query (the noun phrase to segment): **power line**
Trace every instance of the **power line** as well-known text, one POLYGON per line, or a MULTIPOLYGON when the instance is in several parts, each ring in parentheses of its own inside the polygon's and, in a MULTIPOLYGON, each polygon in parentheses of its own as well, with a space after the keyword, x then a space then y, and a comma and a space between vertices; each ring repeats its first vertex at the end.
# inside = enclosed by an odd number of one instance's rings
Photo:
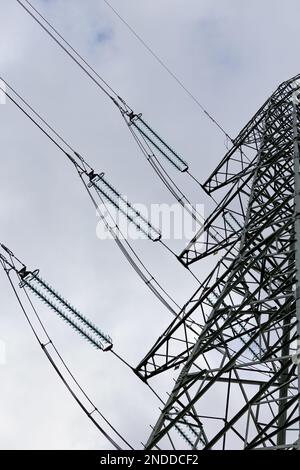
MULTIPOLYGON (((51 338, 27 290, 28 285, 22 287, 22 282, 18 285, 22 289, 35 318, 37 323, 33 321, 24 304, 25 304, 18 292, 12 279, 11 272, 15 273, 19 281, 23 280, 22 271, 26 269, 25 264, 16 257, 15 254, 4 245, 0 243, 0 247, 9 255, 9 260, 0 253, 0 262, 9 281, 9 283, 18 302, 29 326, 47 358, 66 387, 77 403, 84 412, 101 433, 113 446, 116 450, 122 450, 116 442, 99 424, 93 417, 94 413, 98 414, 114 433, 132 450, 135 450, 129 443, 100 411, 87 394, 76 378, 67 364, 51 338), (73 382, 92 408, 90 412, 78 394, 69 382, 63 368, 68 376, 73 382), (53 350, 57 357, 53 354, 53 350), (22 268, 20 272, 20 265, 22 268)), ((110 348, 110 352, 134 373, 134 368, 121 356, 110 348)), ((143 382, 159 400, 162 403, 164 403, 162 399, 154 389, 148 384, 143 382)))
MULTIPOLYGON (((162 164, 160 163, 153 150, 157 151, 160 156, 182 173, 186 172, 188 176, 192 177, 193 181, 202 187, 197 178, 193 177, 190 171, 187 171, 189 167, 182 157, 171 148, 159 135, 153 128, 142 119, 142 114, 135 114, 132 109, 95 70, 75 49, 28 0, 24 0, 30 9, 26 7, 22 1, 16 0, 19 4, 33 19, 80 68, 112 101, 118 108, 135 141, 150 165, 167 189, 190 215, 195 220, 201 224, 195 208, 184 194, 178 187, 162 164)), ((207 111, 202 107, 205 112, 211 117, 207 111)), ((226 138, 231 139, 226 133, 226 138)))
POLYGON ((88 176, 92 168, 78 153, 73 150, 74 156, 69 155, 67 151, 63 147, 62 143, 72 150, 72 147, 58 132, 54 130, 40 114, 36 112, 32 106, 28 105, 28 102, 21 97, 7 82, 5 82, 9 90, 16 94, 21 104, 9 93, 0 85, 0 88, 6 95, 31 121, 34 124, 57 146, 74 166, 98 213, 105 226, 124 255, 135 271, 146 285, 171 313, 176 317, 181 309, 176 302, 166 291, 153 274, 149 271, 136 251, 129 242, 121 231, 108 208, 100 192, 96 186, 92 185, 102 206, 108 215, 101 214, 99 205, 91 193, 89 185, 90 177, 87 183, 82 176, 88 176), (107 217, 111 219, 113 226, 108 222, 107 217), (38 122, 36 118, 40 120, 43 125, 38 122), (24 105, 27 106, 28 110, 25 109, 24 105), (55 136, 51 135, 50 130, 55 136))
POLYGON ((123 104, 127 111, 132 111, 123 98, 120 97, 116 92, 108 83, 87 61, 62 35, 28 0, 24 0, 27 4, 45 23, 61 40, 63 44, 51 32, 20 0, 16 0, 17 2, 32 18, 55 42, 82 70, 119 108, 123 104))
MULTIPOLYGON (((40 114, 36 112, 33 108, 12 86, 5 80, 0 75, 0 82, 4 83, 6 87, 10 89, 26 107, 38 117, 42 123, 48 127, 51 132, 53 132, 66 146, 70 150, 74 153, 74 150, 54 128, 50 126, 40 114)), ((6 93, 6 91, 1 88, 2 93, 6 93)))
MULTIPOLYGON (((64 51, 94 82, 108 97, 114 100, 113 98, 107 91, 82 65, 68 50, 64 45, 60 43, 57 39, 43 24, 37 17, 33 15, 33 14, 20 0, 16 0, 26 11, 42 28, 46 32, 64 51)), ((86 61, 58 31, 48 21, 28 0, 24 0, 32 9, 50 28, 63 42, 66 45, 71 49, 74 53, 97 77, 112 93, 114 95, 118 98, 117 94, 110 86, 86 61)))
POLYGON ((105 4, 109 7, 120 20, 130 31, 143 46, 156 60, 164 69, 177 83, 202 111, 219 129, 232 143, 233 140, 218 121, 211 115, 203 105, 178 77, 162 59, 158 55, 145 41, 129 23, 121 15, 107 0, 103 0, 105 4))
MULTIPOLYGON (((130 118, 130 124, 133 123, 132 116, 140 118, 140 115, 135 115, 131 107, 126 102, 103 78, 63 36, 28 0, 23 0, 31 9, 27 8, 21 0, 15 0, 33 19, 55 42, 81 69, 113 102, 126 116, 130 118)), ((205 114, 219 129, 226 137, 229 141, 233 142, 233 140, 225 130, 192 93, 187 88, 183 83, 134 30, 111 5, 108 1, 105 2, 120 19, 130 30, 151 54, 193 100, 201 109, 205 114)), ((165 153, 159 148, 157 149, 166 157, 165 153)), ((174 157, 175 152, 172 152, 174 157)), ((161 140, 164 145, 166 144, 161 140)))
MULTIPOLYGON (((93 81, 119 108, 120 104, 115 101, 117 99, 121 104, 125 105, 127 111, 132 111, 131 107, 118 94, 108 83, 66 39, 62 35, 40 12, 29 0, 23 0, 45 23, 82 62, 90 71, 86 70, 84 66, 73 55, 65 46, 58 41, 58 40, 28 8, 20 0, 16 0, 19 5, 39 24, 42 28, 67 54, 93 81), (92 72, 98 79, 97 81, 90 72, 92 72), (98 81, 99 79, 102 83, 102 86, 98 81), (105 88, 106 86, 109 91, 109 93, 105 88)), ((165 70, 177 83, 202 111, 221 132, 233 143, 233 140, 221 125, 185 85, 162 59, 154 51, 136 31, 121 15, 107 0, 103 0, 105 3, 145 48, 165 70)))
POLYGON ((46 330, 45 326, 42 321, 29 296, 26 290, 26 296, 33 310, 34 314, 44 333, 47 339, 47 344, 42 340, 41 336, 31 320, 11 278, 10 271, 16 269, 8 262, 1 257, 0 261, 5 272, 15 296, 28 323, 36 339, 40 345, 47 358, 66 387, 77 403, 80 407, 101 433, 113 446, 116 450, 122 450, 119 446, 94 418, 92 415, 96 411, 111 429, 129 448, 133 450, 132 446, 127 441, 104 416, 93 403, 75 377, 63 359, 46 330), (60 361, 66 370, 69 376, 93 408, 93 412, 90 412, 84 404, 76 392, 68 382, 66 377, 58 364, 49 350, 49 345, 52 346, 60 361))

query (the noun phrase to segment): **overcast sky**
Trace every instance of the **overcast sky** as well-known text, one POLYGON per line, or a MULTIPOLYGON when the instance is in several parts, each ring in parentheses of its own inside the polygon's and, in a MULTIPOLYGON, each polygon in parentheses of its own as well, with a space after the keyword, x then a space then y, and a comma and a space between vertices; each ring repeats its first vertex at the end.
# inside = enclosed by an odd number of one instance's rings
MULTIPOLYGON (((139 362, 172 318, 136 275, 112 240, 99 241, 96 236, 96 214, 71 166, 48 140, 12 105, 12 104, 0 105, 1 151, 0 220, 1 228, 0 241, 8 245, 30 268, 40 267, 42 273, 59 291, 114 339, 115 349, 134 365, 139 362)), ((234 137, 279 84, 299 72, 298 57, 299 2, 295 0, 206 0, 111 0, 112 4, 226 129, 234 137)), ((115 108, 18 5, 15 0, 0 0, 0 74, 8 81, 48 119, 97 170, 105 171, 108 179, 133 202, 146 204, 174 202, 138 150, 115 108)), ((135 110, 143 115, 190 164, 192 171, 203 183, 225 153, 224 138, 194 103, 141 45, 102 0, 31 0, 45 15, 135 110)), ((110 448, 65 390, 35 341, 10 289, 4 274, 0 272, 0 340, 6 344, 6 363, 0 366, 0 448, 87 449, 110 448)), ((143 384, 110 354, 94 350, 49 311, 41 309, 41 313, 55 342, 99 408, 137 448, 146 440, 159 412, 159 402, 143 384)), ((148 240, 135 243, 145 262, 179 303, 183 304, 197 287, 196 282, 170 254, 148 240)), ((180 177, 170 168, 172 174, 195 203, 204 203, 207 216, 213 207, 203 192, 184 175, 180 177)), ((173 373, 152 382, 165 399, 173 384, 173 373)), ((195 268, 201 280, 207 275, 212 264, 206 260, 195 268)), ((171 242, 178 253, 187 242, 171 242)))

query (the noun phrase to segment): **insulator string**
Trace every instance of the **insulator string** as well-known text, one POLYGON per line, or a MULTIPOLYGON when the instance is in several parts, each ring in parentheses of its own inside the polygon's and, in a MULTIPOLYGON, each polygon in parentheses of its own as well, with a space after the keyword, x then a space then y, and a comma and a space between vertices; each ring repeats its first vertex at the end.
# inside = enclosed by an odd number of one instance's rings
MULTIPOLYGON (((116 450, 122 450, 120 446, 115 442, 93 417, 86 407, 69 384, 45 345, 42 341, 27 312, 10 276, 9 267, 8 269, 3 266, 8 279, 15 296, 28 323, 35 337, 49 361, 68 390, 80 407, 101 433, 113 446, 116 450)), ((99 414, 99 415, 128 447, 133 450, 133 448, 110 423, 92 402, 74 377, 69 368, 64 361, 61 361, 74 382, 83 393, 88 401, 99 414)), ((46 336, 48 340, 48 344, 54 344, 47 332, 39 316, 36 311, 36 314, 39 319, 39 323, 43 325, 43 331, 46 332, 46 336)), ((60 353, 57 357, 61 358, 60 353)), ((58 351, 55 346, 55 351, 58 351)))
MULTIPOLYGON (((33 312, 46 338, 46 345, 38 333, 37 328, 34 326, 16 289, 10 275, 10 271, 14 270, 20 281, 22 282, 22 278, 12 263, 6 268, 7 259, 6 261, 2 256, 0 260, 8 279, 14 293, 14 294, 29 325, 37 341, 40 345, 47 358, 66 387, 80 407, 97 428, 112 445, 118 450, 122 450, 118 444, 106 433, 92 417, 92 413, 96 412, 100 416, 116 435, 132 450, 135 450, 128 442, 107 419, 100 411, 93 402, 75 377, 51 338, 27 291, 26 286, 22 289, 33 312), (91 406, 93 411, 89 412, 86 407, 69 384, 49 350, 49 345, 53 349, 60 361, 66 371, 87 401, 91 406)), ((113 350, 110 350, 112 354, 132 371, 135 369, 121 356, 113 350)), ((143 382, 161 403, 165 403, 155 390, 147 383, 143 382)), ((14 258, 21 262, 13 255, 14 258)))
POLYGON ((105 227, 108 231, 113 239, 121 250, 126 258, 139 276, 146 285, 156 296, 163 304, 175 317, 179 314, 171 305, 168 301, 169 299, 174 306, 180 312, 180 307, 159 283, 153 275, 146 267, 139 256, 128 241, 111 214, 99 192, 96 193, 99 198, 101 204, 105 209, 113 224, 112 226, 104 215, 85 181, 81 172, 77 172, 99 216, 104 223, 105 227))
MULTIPOLYGON (((22 1, 17 0, 17 2, 32 18, 81 69, 112 101, 128 120, 128 124, 136 127, 142 137, 148 141, 170 164, 176 167, 179 172, 188 172, 188 165, 145 121, 140 114, 134 113, 132 109, 126 102, 101 76, 88 62, 63 36, 28 0, 24 0, 30 9, 26 7, 22 1)), ((179 79, 168 68, 150 48, 146 46, 151 53, 164 67, 199 106, 208 118, 223 132, 227 139, 233 143, 234 141, 222 127, 201 104, 187 89, 179 79)), ((195 177, 193 181, 199 184, 195 177)))
MULTIPOLYGON (((35 124, 64 154, 75 166, 78 173, 88 175, 87 171, 85 167, 92 168, 78 153, 74 151, 74 157, 68 154, 62 146, 58 143, 56 139, 51 136, 29 113, 25 111, 23 107, 19 104, 16 101, 10 94, 6 92, 7 95, 12 102, 35 124)), ((141 270, 137 269, 137 265, 135 263, 132 259, 132 255, 136 255, 132 247, 126 241, 127 249, 118 240, 118 245, 121 250, 127 259, 147 285, 150 287, 153 292, 174 315, 178 315, 171 306, 163 300, 163 297, 158 293, 156 288, 149 281, 149 279, 153 279, 155 283, 157 282, 154 276, 147 270, 148 277, 146 278, 141 275, 141 270)), ((162 291, 173 303, 174 301, 158 283, 157 284, 162 291)), ((44 123, 48 129, 54 129, 49 126, 47 122, 42 118, 44 123)), ((56 136, 61 140, 66 141, 54 130, 56 136)), ((35 116, 41 116, 34 110, 31 106, 31 109, 35 116)), ((141 259, 137 257, 143 268, 146 269, 145 265, 141 264, 141 259)), ((175 302, 176 307, 180 308, 175 302)), ((73 147, 68 145, 69 147, 71 148, 73 147)), ((102 199, 102 205, 104 202, 102 199)), ((96 205, 97 208, 97 202, 96 205)))
POLYGON ((33 293, 51 309, 55 311, 55 313, 65 321, 89 342, 99 349, 106 351, 112 348, 112 341, 110 337, 102 332, 77 310, 73 307, 57 293, 52 288, 39 278, 39 275, 24 271, 19 273, 22 280, 20 284, 21 288, 25 286, 30 289, 33 293))

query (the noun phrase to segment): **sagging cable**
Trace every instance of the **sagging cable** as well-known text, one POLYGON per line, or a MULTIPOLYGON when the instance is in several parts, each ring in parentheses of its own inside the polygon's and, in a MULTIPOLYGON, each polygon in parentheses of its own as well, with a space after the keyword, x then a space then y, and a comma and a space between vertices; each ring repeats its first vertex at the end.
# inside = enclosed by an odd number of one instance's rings
POLYGON ((131 107, 126 102, 101 76, 76 50, 50 22, 27 0, 25 0, 26 6, 22 1, 17 0, 18 3, 33 19, 55 42, 81 69, 98 87, 116 106, 127 119, 129 125, 133 125, 138 131, 159 153, 159 154, 175 167, 179 172, 187 172, 189 167, 182 157, 177 154, 142 118, 142 114, 135 113, 131 107))
POLYGON ((115 435, 119 439, 130 449, 133 450, 133 448, 128 442, 109 421, 101 412, 93 402, 73 374, 47 332, 46 328, 31 300, 26 288, 23 289, 32 313, 28 313, 22 300, 12 279, 11 272, 13 270, 21 280, 14 261, 17 261, 23 265, 12 253, 6 246, 0 245, 9 256, 10 261, 0 253, 0 262, 5 272, 14 293, 24 315, 37 341, 40 345, 42 350, 67 389, 76 402, 97 429, 111 444, 116 450, 122 450, 121 446, 108 433, 99 422, 99 418, 106 424, 115 435))
POLYGON ((144 233, 146 237, 153 241, 158 241, 162 238, 160 231, 152 226, 150 222, 138 211, 134 208, 132 204, 113 187, 104 177, 104 173, 96 173, 80 154, 73 149, 60 134, 59 134, 27 103, 6 81, 2 80, 5 84, 16 96, 14 97, 0 86, 0 90, 4 92, 8 99, 24 113, 69 159, 73 163, 84 173, 89 177, 90 184, 102 193, 104 197, 140 231, 144 233), (73 156, 68 153, 71 148, 73 156), (28 109, 26 111, 23 105, 28 109), (43 127, 46 126, 48 131, 43 127), (20 100, 21 104, 17 102, 20 100), (56 140, 59 139, 60 143, 56 140))

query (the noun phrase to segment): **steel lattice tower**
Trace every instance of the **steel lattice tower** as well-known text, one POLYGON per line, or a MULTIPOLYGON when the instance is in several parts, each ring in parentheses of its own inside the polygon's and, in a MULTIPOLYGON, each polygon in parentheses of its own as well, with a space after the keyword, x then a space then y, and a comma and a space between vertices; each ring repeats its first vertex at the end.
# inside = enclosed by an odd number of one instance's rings
POLYGON ((190 447, 197 449, 255 449, 259 448, 300 449, 299 428, 300 342, 300 167, 299 163, 300 129, 300 83, 297 76, 281 85, 239 134, 230 150, 203 186, 206 192, 220 201, 201 231, 180 256, 181 263, 188 266, 210 255, 217 255, 219 260, 214 269, 136 369, 136 373, 145 381, 169 369, 182 369, 148 441, 146 448, 178 448, 178 432, 186 439, 190 447))

